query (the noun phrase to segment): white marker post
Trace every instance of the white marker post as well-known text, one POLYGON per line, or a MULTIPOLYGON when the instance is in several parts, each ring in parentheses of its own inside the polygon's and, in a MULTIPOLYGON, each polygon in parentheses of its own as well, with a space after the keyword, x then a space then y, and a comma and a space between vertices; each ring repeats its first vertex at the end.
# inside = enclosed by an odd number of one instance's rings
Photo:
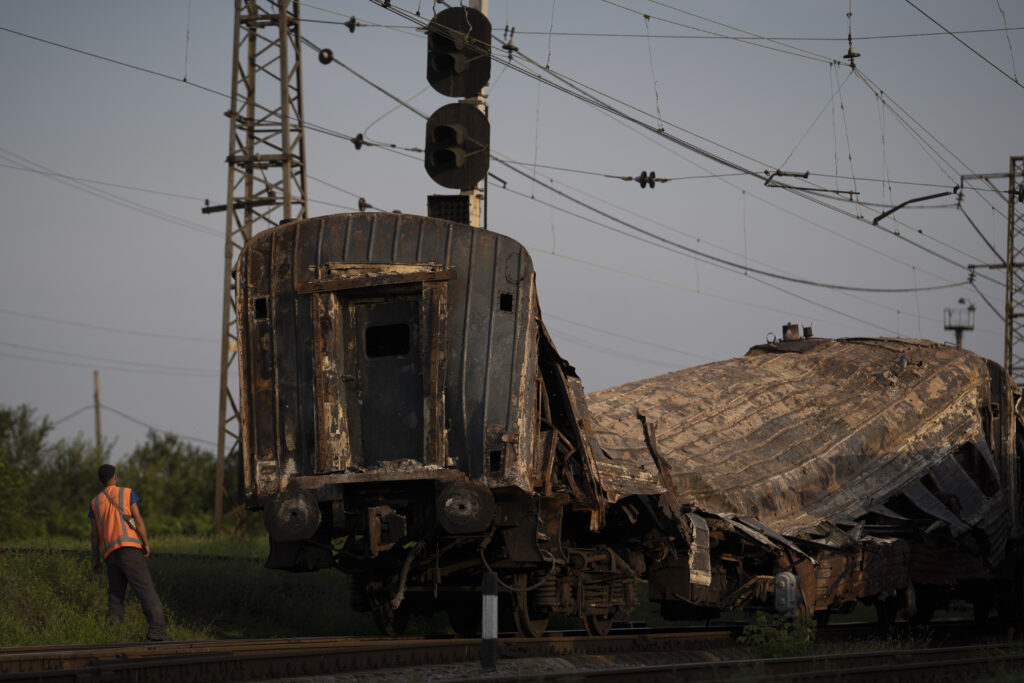
POLYGON ((482 634, 481 655, 481 662, 483 669, 492 671, 496 669, 497 655, 498 615, 497 580, 496 573, 488 572, 483 576, 482 595, 482 619, 481 630, 482 634))

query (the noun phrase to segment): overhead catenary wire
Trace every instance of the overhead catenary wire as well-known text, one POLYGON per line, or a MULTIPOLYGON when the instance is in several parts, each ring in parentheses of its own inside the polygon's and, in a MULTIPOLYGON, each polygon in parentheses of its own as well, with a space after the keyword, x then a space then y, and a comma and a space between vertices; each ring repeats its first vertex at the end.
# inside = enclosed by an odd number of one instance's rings
MULTIPOLYGON (((894 288, 864 287, 821 282, 805 278, 795 277, 756 268, 706 253, 640 227, 586 203, 556 188, 549 188, 552 192, 597 214, 622 226, 627 230, 641 235, 649 239, 703 260, 707 263, 720 265, 736 269, 741 272, 745 270, 762 276, 794 283, 829 289, 877 293, 906 293, 914 291, 930 291, 958 287, 969 283, 965 281, 920 288, 894 288)), ((520 169, 507 165, 512 171, 526 175, 520 169)), ((629 233, 613 228, 607 228, 626 235, 629 233)), ((500 163, 505 163, 500 159, 495 159, 500 163)))
MULTIPOLYGON (((760 178, 760 173, 682 139, 664 130, 659 130, 650 124, 597 98, 597 94, 614 102, 653 118, 650 114, 597 90, 595 95, 584 89, 583 85, 548 68, 543 68, 521 51, 517 52, 519 64, 509 62, 509 66, 532 78, 538 79, 561 91, 633 124, 648 130, 699 155, 743 173, 760 178), (544 74, 532 72, 520 66, 523 61, 543 69, 544 74), (565 85, 554 82, 543 74, 562 81, 565 85)), ((847 211, 797 186, 779 184, 774 186, 788 191, 809 201, 863 223, 871 225, 870 221, 858 213, 847 211)), ((909 238, 898 230, 891 230, 879 225, 874 225, 896 237, 936 257, 961 268, 966 266, 909 238)), ((393 4, 379 0, 370 1, 422 26, 426 26, 426 21, 393 4)), ((682 128, 675 124, 669 123, 672 127, 753 161, 757 160, 682 128)), ((929 238, 947 248, 951 247, 918 228, 918 233, 929 238)), ((491 59, 499 59, 493 53, 491 59)))
MULTIPOLYGON (((833 60, 829 58, 800 48, 794 48, 786 45, 788 49, 752 42, 747 37, 729 36, 712 31, 674 21, 660 17, 652 17, 662 22, 705 33, 722 38, 726 38, 757 47, 795 56, 827 63, 833 60)), ((647 13, 620 4, 611 0, 601 0, 606 4, 610 5, 631 13, 643 15, 647 13)))
POLYGON ((192 441, 208 445, 212 447, 217 447, 217 443, 209 440, 183 435, 179 433, 161 429, 106 404, 101 404, 101 409, 112 413, 120 417, 157 433, 185 440, 192 441))
POLYGON ((1005 10, 1002 8, 1000 0, 996 0, 997 7, 1002 17, 1006 39, 1008 45, 1012 68, 1013 68, 1013 77, 1015 81, 1018 80, 1015 59, 1012 42, 1009 33, 1010 30, 1007 23, 1006 14, 1005 10))
MULTIPOLYGON (((758 36, 752 35, 744 38, 749 41, 783 41, 796 42, 800 41, 817 42, 847 42, 847 36, 758 36)), ((560 37, 628 38, 647 39, 647 34, 634 33, 558 31, 551 34, 560 37)), ((911 33, 870 35, 858 35, 856 41, 897 39, 948 36, 950 32, 936 31, 911 33)), ((734 40, 734 36, 702 34, 662 34, 652 33, 649 37, 653 39, 734 40)), ((1013 31, 1024 31, 1024 27, 1010 27, 1006 28, 970 29, 951 31, 956 35, 961 35, 1013 31)), ((548 35, 549 31, 541 31, 517 28, 516 33, 520 35, 548 35)), ((382 28, 397 28, 393 26, 381 25, 382 28)))
POLYGON ((58 365, 108 371, 142 374, 148 374, 189 378, 205 378, 216 377, 220 374, 215 370, 204 374, 196 372, 182 372, 154 369, 129 368, 129 367, 103 365, 51 358, 42 358, 20 354, 0 351, 0 356, 11 358, 52 365, 58 365))
MULTIPOLYGON (((595 98, 591 95, 554 83, 540 75, 516 66, 511 66, 524 74, 541 80, 560 90, 602 109, 669 139, 692 151, 743 173, 760 178, 760 173, 730 161, 685 141, 663 130, 658 129, 595 98)), ((809 196, 798 188, 786 185, 779 185, 784 189, 797 194, 809 200, 853 218, 868 223, 861 216, 843 210, 814 196, 809 196)), ((876 226, 933 255, 961 268, 963 265, 920 244, 895 231, 888 230, 882 226, 876 226)), ((422 18, 413 16, 407 11, 389 3, 384 3, 380 0, 371 1, 400 15, 405 16, 415 23, 425 26, 426 22, 422 18)), ((307 39, 302 39, 308 46, 319 51, 318 47, 307 39)), ((408 108, 424 118, 427 116, 409 105, 408 108)), ((520 56, 535 65, 527 55, 520 56)), ((387 92, 389 97, 401 102, 398 98, 387 92)), ((373 84, 376 89, 383 90, 380 86, 373 84)), ((345 66, 346 70, 353 71, 350 67, 345 66)), ((360 75, 361 80, 370 81, 360 75)), ((574 84, 573 88, 580 87, 574 84)))
MULTIPOLYGON (((684 287, 648 276, 635 273, 619 268, 613 268, 551 250, 534 247, 530 249, 572 262, 581 264, 618 274, 637 278, 652 283, 718 299, 723 301, 790 316, 795 316, 794 312, 756 304, 710 292, 705 289, 694 289, 684 287)), ((558 211, 614 232, 621 232, 617 228, 610 226, 567 209, 507 187, 502 190, 545 205, 558 211)), ((865 325, 872 329, 879 329, 889 332, 893 331, 858 317, 852 316, 832 307, 826 306, 820 302, 794 295, 794 297, 817 306, 858 323, 861 327, 865 325)), ((886 309, 892 312, 898 312, 898 309, 864 298, 866 303, 886 309)), ((730 269, 728 271, 738 275, 744 275, 760 283, 761 281, 737 270, 730 269)), ((636 237, 641 241, 657 246, 658 244, 636 237)), ((786 294, 791 294, 787 289, 775 288, 786 294)), ((939 319, 928 319, 932 322, 941 323, 939 319)), ((700 263, 700 259, 694 258, 695 262, 700 263)), ((769 282, 766 286, 772 286, 769 282)), ((833 323, 839 325, 843 323, 833 323)))
POLYGON ((90 186, 86 183, 69 179, 69 177, 12 151, 0 147, 0 157, 9 159, 26 169, 35 169, 41 171, 43 176, 54 181, 153 218, 179 226, 198 233, 213 237, 222 237, 221 233, 204 225, 186 220, 113 193, 90 186))
MULTIPOLYGON (((743 266, 725 259, 709 255, 635 226, 590 206, 571 197, 566 193, 556 189, 556 193, 598 213, 622 224, 632 230, 640 232, 650 238, 675 247, 693 255, 698 255, 717 262, 721 265, 727 265, 742 270, 743 266)), ((877 293, 901 293, 914 291, 914 288, 885 288, 848 286, 831 283, 823 283, 808 279, 788 276, 763 269, 750 268, 751 272, 767 277, 771 277, 795 283, 828 288, 877 293)), ((342 66, 347 70, 411 111, 426 119, 427 115, 352 69, 332 58, 332 60, 342 66)), ((302 42, 313 51, 319 53, 321 48, 311 40, 303 37, 302 42)), ((967 281, 933 286, 928 289, 944 289, 959 286, 967 281)), ((528 178, 532 177, 511 164, 505 164, 512 170, 528 178)), ((506 163, 495 156, 496 162, 506 163)))
POLYGON ((949 35, 997 71, 1019 87, 1024 88, 1024 85, 1016 77, 1012 76, 961 39, 953 32, 949 30, 910 0, 904 1, 949 35))
POLYGON ((163 196, 194 201, 203 201, 204 197, 189 195, 142 187, 70 175, 57 172, 50 172, 17 164, 0 164, 0 168, 5 168, 50 177, 76 181, 93 185, 99 185, 163 196))
MULTIPOLYGON (((68 46, 0 26, 0 29, 34 40, 106 61, 178 82, 182 82, 175 77, 152 70, 140 67, 68 46)), ((735 169, 739 172, 746 175, 756 175, 755 171, 733 164, 710 153, 706 153, 699 148, 686 145, 684 141, 680 140, 674 136, 667 136, 671 139, 696 152, 713 160, 735 169)), ((348 66, 338 62, 342 66, 362 80, 403 106, 407 107, 422 117, 427 118, 424 114, 401 99, 382 88, 360 74, 358 74, 348 66)), ((806 193, 800 193, 797 188, 785 186, 778 186, 799 194, 809 200, 858 220, 864 220, 855 214, 843 210, 806 193)), ((580 94, 553 83, 534 73, 523 70, 518 66, 514 67, 527 75, 538 79, 585 101, 590 101, 580 94)), ((624 118, 639 125, 643 125, 642 122, 610 107, 602 105, 598 102, 591 102, 592 104, 613 114, 624 118)), ((905 241, 943 259, 943 257, 932 251, 897 233, 887 230, 882 226, 876 226, 895 235, 905 241)), ((185 82, 186 85, 200 88, 211 93, 225 97, 229 97, 227 94, 192 82, 185 82)), ((394 5, 387 5, 380 0, 371 0, 371 1, 401 14, 403 12, 396 9, 394 5)), ((335 135, 351 141, 353 137, 340 134, 335 135)), ((863 78, 862 72, 858 68, 857 73, 863 78)), ((660 132, 649 126, 645 126, 655 132, 660 132)), ((307 124, 311 129, 316 130, 311 124, 307 124)), ((660 131, 661 135, 666 136, 665 131, 660 131)), ((326 128, 319 132, 328 132, 326 128)), ((948 259, 944 259, 951 263, 956 263, 948 259)), ((536 63, 530 60, 532 64, 536 63)))
MULTIPOLYGON (((540 247, 527 245, 534 254, 547 256, 597 269, 602 271, 636 279, 659 286, 712 298, 723 302, 764 312, 771 312, 791 319, 799 317, 804 313, 770 306, 728 296, 699 287, 693 288, 634 272, 597 263, 540 247)), ((865 328, 893 333, 893 331, 883 326, 868 322, 833 309, 840 317, 857 322, 856 326, 836 320, 826 321, 835 326, 862 332, 865 328)), ((932 319, 932 322, 941 323, 941 320, 932 319)), ((895 313, 898 309, 892 309, 895 313)))
MULTIPOLYGON (((383 92, 384 92, 390 96, 397 101, 401 103, 402 101, 401 99, 396 97, 392 96, 384 90, 377 87, 383 92)), ((83 51, 75 50, 73 49, 75 48, 70 48, 77 52, 82 52, 85 54, 89 54, 90 56, 94 56, 99 58, 102 59, 106 59, 96 55, 91 54, 93 53, 84 53, 83 51)), ((106 60, 119 64, 126 66, 132 66, 116 60, 106 60)), ((52 44, 54 44, 60 47, 68 47, 66 46, 65 46, 53 43, 50 41, 42 41, 52 44)), ((748 169, 744 169, 744 173, 746 174, 750 174, 753 172, 748 169)), ((158 75, 162 76, 167 77, 166 75, 157 73, 158 72, 151 72, 157 74, 158 75)), ((365 80, 372 85, 375 85, 373 83, 367 80, 369 79, 363 79, 365 80)), ((212 92, 216 92, 211 89, 205 88, 203 89, 209 90, 212 92)), ((152 71, 151 70, 141 69, 141 70, 145 71, 150 72, 152 71)), ((423 116, 422 112, 416 112, 418 113, 422 116, 423 116)), ((825 206, 830 206, 826 203, 822 204, 825 206)), ((414 108, 409 107, 415 111, 416 111, 415 108, 414 108)), ((25 36, 28 37, 34 38, 35 37, 29 36, 25 36)), ((223 93, 216 93, 219 94, 223 95, 223 93)), ((915 244, 912 242, 911 240, 911 244, 915 244)), ((24 35, 26 34, 22 34, 20 35, 24 35)), ((403 105, 405 104, 404 102, 403 105)))
POLYGON ((36 345, 29 345, 0 341, 0 346, 36 353, 56 355, 73 358, 91 360, 122 365, 132 368, 143 368, 178 372, 184 374, 198 374, 207 375, 216 374, 216 371, 209 371, 203 369, 144 362, 131 361, 49 349, 43 348, 36 345))
POLYGON ((210 343, 220 343, 219 339, 196 337, 171 333, 164 333, 144 331, 117 327, 100 325, 75 321, 37 314, 28 313, 8 308, 0 307, 0 313, 8 314, 37 320, 103 331, 155 338, 172 339, 178 341, 184 341, 210 343))

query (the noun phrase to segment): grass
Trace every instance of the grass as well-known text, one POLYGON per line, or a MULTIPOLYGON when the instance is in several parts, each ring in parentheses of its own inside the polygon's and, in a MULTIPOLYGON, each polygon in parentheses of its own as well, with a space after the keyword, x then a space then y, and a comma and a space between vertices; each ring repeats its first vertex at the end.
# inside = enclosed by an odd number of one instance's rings
MULTIPOLYGON (((168 617, 170 638, 177 640, 197 640, 222 638, 287 637, 376 634, 376 628, 370 615, 354 612, 348 608, 348 578, 332 570, 297 575, 263 568, 267 545, 266 539, 175 537, 158 539, 148 564, 168 617)), ((119 642, 144 639, 147 627, 139 604, 129 592, 125 624, 117 629, 105 624, 107 576, 92 573, 88 541, 77 539, 51 539, 33 543, 5 543, 0 552, 0 646, 119 642)))

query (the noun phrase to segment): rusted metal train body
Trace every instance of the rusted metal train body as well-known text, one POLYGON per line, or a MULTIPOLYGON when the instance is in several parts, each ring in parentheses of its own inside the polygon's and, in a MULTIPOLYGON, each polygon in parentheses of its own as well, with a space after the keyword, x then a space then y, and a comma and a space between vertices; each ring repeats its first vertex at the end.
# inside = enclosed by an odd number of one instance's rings
POLYGON ((950 347, 915 341, 799 339, 754 347, 745 357, 684 370, 586 396, 573 368, 558 355, 541 321, 534 272, 526 249, 502 235, 440 220, 391 214, 351 214, 292 222, 256 236, 243 251, 236 272, 241 385, 242 487, 248 507, 261 510, 272 541, 268 566, 295 571, 334 567, 353 575, 352 606, 372 610, 385 633, 399 632, 409 612, 446 608, 457 632, 475 629, 481 573, 496 571, 520 633, 538 636, 552 613, 577 615, 592 634, 606 632, 616 613, 634 609, 641 581, 667 617, 701 617, 728 608, 772 608, 818 615, 862 601, 874 601, 884 617, 905 604, 920 615, 956 591, 982 608, 1014 593, 1020 518, 1017 389, 998 365, 950 347))

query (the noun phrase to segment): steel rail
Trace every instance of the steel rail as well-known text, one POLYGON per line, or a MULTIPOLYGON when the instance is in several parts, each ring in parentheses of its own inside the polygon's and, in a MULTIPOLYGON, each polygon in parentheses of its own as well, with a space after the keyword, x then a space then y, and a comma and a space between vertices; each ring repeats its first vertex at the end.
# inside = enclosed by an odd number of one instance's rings
POLYGON ((850 653, 774 659, 686 662, 640 666, 629 666, 547 671, 527 674, 462 676, 457 679, 462 683, 504 683, 538 681, 618 680, 715 682, 735 680, 822 682, 840 680, 844 683, 886 681, 967 681, 984 680, 993 676, 1008 675, 1024 662, 1024 648, 1003 644, 929 649, 850 653))
MULTIPOLYGON (((0 683, 13 680, 68 681, 96 680, 113 681, 214 681, 249 680, 369 671, 406 667, 479 662, 480 639, 434 638, 409 638, 323 637, 309 638, 43 646, 0 649, 0 683)), ((642 652, 654 656, 662 652, 666 657, 711 650, 740 652, 733 639, 739 627, 732 625, 713 630, 673 632, 642 628, 600 638, 586 636, 581 633, 550 634, 543 638, 504 637, 498 641, 501 660, 579 656, 614 657, 642 652)), ((958 631, 975 638, 986 635, 1006 638, 1003 626, 995 622, 990 629, 980 629, 965 622, 935 623, 932 634, 941 640, 958 631)), ((853 624, 818 630, 818 640, 854 639, 881 632, 877 625, 853 624)), ((836 655, 818 655, 815 660, 843 661, 845 667, 857 667, 856 659, 875 666, 880 662, 869 654, 853 654, 842 660, 836 655)), ((728 671, 744 665, 736 660, 717 663, 728 671)), ((956 652, 960 657, 973 650, 960 647, 931 652, 956 652)), ((640 667, 657 677, 659 668, 640 667)), ((679 671, 679 663, 664 671, 679 671)), ((907 650, 896 654, 910 658, 907 650)), ((1008 645, 991 646, 1005 651, 1008 645)), ((619 675, 628 669, 618 668, 619 675)), ((698 666, 688 661, 687 667, 698 666)))

